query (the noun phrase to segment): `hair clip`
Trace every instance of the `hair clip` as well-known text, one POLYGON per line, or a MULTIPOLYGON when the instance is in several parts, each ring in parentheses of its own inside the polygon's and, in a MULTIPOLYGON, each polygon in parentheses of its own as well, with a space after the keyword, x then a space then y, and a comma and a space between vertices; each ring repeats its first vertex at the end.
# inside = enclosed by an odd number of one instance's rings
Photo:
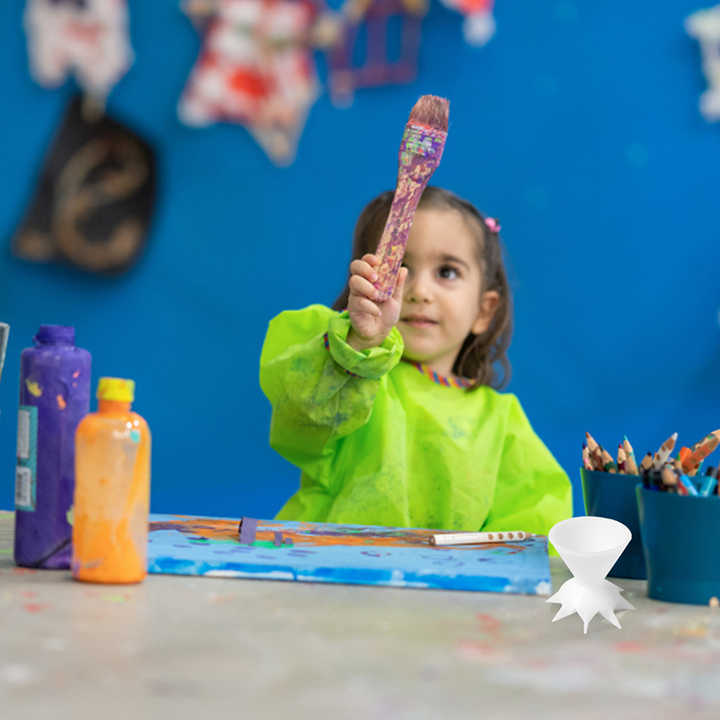
POLYGON ((485 223, 489 230, 494 233, 499 233, 501 229, 501 225, 497 219, 492 217, 485 217, 485 223))

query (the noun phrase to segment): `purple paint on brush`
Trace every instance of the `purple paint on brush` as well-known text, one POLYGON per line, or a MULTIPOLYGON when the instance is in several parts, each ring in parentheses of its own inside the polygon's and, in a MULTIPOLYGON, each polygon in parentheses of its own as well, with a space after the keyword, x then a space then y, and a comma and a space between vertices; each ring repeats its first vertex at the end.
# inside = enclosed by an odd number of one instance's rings
POLYGON ((17 565, 56 569, 70 567, 72 528, 68 521, 68 514, 73 504, 75 481, 75 433, 78 423, 88 413, 90 404, 91 354, 74 345, 75 332, 73 327, 42 325, 34 338, 35 346, 21 352, 20 403, 18 417, 17 458, 15 494, 15 527, 14 558, 17 565))
POLYGON ((250 545, 255 542, 258 520, 253 518, 242 517, 239 527, 240 537, 240 542, 246 544, 250 545))
POLYGON ((393 292, 407 243, 408 237, 421 196, 431 177, 441 160, 446 140, 449 105, 447 100, 432 96, 422 96, 415 105, 404 131, 400 147, 398 178, 391 208, 375 254, 381 259, 377 270, 378 278, 374 285, 380 296, 380 301, 386 300, 393 292))

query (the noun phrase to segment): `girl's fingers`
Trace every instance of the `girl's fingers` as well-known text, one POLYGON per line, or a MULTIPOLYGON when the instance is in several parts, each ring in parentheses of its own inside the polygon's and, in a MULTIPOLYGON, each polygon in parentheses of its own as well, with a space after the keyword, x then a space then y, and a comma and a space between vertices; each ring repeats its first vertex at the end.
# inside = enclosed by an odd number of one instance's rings
POLYGON ((354 312, 366 313, 376 317, 381 316, 381 311, 375 303, 368 299, 363 297, 360 297, 353 301, 351 310, 354 312))
POLYGON ((363 256, 362 260, 366 262, 373 267, 377 267, 380 261, 379 257, 377 255, 370 253, 363 256))
POLYGON ((377 280, 377 274, 370 263, 365 260, 375 256, 367 255, 362 259, 357 259, 352 261, 350 265, 350 275, 358 275, 365 278, 370 282, 377 280))
POLYGON ((349 286, 351 294, 354 294, 366 297, 372 300, 376 298, 379 293, 370 281, 359 275, 352 275, 349 281, 349 286))

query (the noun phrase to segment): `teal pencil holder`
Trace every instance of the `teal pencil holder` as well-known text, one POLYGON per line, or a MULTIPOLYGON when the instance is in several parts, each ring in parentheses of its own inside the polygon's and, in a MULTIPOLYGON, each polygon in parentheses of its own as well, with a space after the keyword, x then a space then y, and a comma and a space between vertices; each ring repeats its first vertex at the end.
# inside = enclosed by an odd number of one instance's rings
POLYGON ((640 531, 637 502, 635 488, 638 481, 638 475, 615 474, 598 471, 591 471, 581 467, 581 476, 586 515, 610 518, 620 522, 627 526, 632 534, 630 543, 607 575, 611 577, 642 579, 646 579, 646 570, 640 531))
POLYGON ((639 483, 636 488, 641 531, 648 574, 648 597, 663 601, 707 605, 713 596, 720 599, 720 563, 718 559, 717 550, 720 545, 720 497, 706 497, 684 496, 645 488, 639 483))

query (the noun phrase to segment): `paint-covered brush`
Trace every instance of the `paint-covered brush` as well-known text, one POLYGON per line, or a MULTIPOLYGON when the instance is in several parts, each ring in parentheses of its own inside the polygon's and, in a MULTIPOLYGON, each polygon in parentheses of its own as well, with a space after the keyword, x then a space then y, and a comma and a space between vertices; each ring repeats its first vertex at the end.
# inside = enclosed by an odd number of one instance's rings
POLYGON ((380 295, 378 299, 383 301, 390 297, 394 289, 405 251, 408 237, 420 198, 431 177, 441 160, 447 136, 449 113, 449 102, 445 99, 430 95, 424 95, 415 103, 404 131, 400 147, 398 179, 390 211, 376 253, 380 260, 377 268, 378 280, 373 284, 380 295))
POLYGON ((2 374, 6 353, 7 345, 8 343, 10 326, 6 323, 0 322, 0 379, 2 378, 2 374))

